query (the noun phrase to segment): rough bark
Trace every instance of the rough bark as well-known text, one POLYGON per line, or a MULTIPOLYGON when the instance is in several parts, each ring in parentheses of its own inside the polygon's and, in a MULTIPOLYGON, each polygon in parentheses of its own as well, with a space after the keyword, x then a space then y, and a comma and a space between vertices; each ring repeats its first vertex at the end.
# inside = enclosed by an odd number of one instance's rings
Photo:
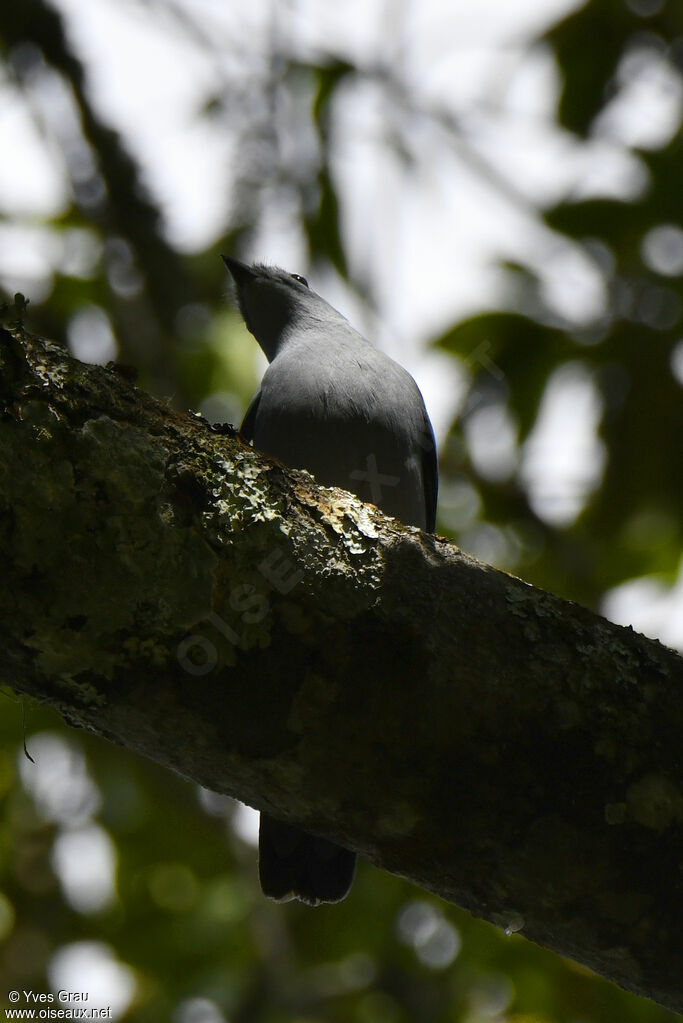
POLYGON ((261 457, 233 435, 151 399, 113 369, 83 366, 51 343, 16 330, 0 334, 0 515, 2 683, 56 706, 67 720, 141 753, 198 782, 325 835, 470 911, 577 960, 625 987, 683 1010, 680 922, 683 916, 681 893, 683 659, 661 645, 467 557, 448 542, 401 525, 340 491, 318 488, 310 476, 261 457))

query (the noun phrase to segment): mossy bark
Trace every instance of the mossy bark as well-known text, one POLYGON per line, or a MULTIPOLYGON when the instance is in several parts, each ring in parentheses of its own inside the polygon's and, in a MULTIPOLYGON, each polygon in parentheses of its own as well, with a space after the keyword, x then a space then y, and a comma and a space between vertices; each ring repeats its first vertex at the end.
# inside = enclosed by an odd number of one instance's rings
POLYGON ((683 659, 661 645, 467 557, 445 541, 399 524, 341 491, 328 490, 247 448, 234 434, 173 410, 136 389, 116 370, 81 365, 54 344, 17 330, 0 333, 0 515, 2 682, 58 708, 67 721, 125 745, 196 781, 327 836, 471 911, 571 957, 631 990, 683 1010, 680 942, 681 898, 683 659))

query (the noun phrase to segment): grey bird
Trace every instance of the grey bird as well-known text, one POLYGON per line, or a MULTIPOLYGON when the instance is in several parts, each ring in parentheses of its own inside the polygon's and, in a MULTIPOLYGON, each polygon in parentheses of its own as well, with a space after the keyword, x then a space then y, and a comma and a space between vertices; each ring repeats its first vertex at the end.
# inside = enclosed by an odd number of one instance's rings
MULTIPOLYGON (((432 428, 419 388, 409 373, 389 357, 376 349, 337 311, 309 287, 304 277, 264 264, 247 265, 229 256, 222 257, 235 283, 239 307, 246 324, 270 362, 239 430, 243 439, 292 468, 307 469, 321 485, 344 488, 403 522, 434 532, 438 481, 436 446, 432 428)), ((356 854, 261 813, 259 837, 259 873, 263 894, 280 902, 295 898, 310 905, 341 901, 351 889, 355 868, 356 854)))

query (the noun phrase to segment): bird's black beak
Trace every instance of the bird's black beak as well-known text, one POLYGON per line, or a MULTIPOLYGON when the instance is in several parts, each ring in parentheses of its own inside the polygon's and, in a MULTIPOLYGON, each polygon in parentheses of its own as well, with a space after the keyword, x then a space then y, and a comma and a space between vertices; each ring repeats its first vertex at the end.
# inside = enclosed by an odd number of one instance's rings
POLYGON ((254 278, 254 274, 251 267, 230 256, 222 255, 221 257, 233 278, 238 285, 247 283, 254 278))

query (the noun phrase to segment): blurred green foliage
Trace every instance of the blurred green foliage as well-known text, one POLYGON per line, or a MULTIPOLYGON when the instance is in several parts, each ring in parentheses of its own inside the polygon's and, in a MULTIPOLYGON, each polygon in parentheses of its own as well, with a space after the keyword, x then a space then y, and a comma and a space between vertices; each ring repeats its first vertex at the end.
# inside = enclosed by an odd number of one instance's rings
MULTIPOLYGON (((69 730, 54 714, 4 693, 2 699, 0 866, 0 998, 11 988, 49 991, 48 969, 56 951, 75 942, 98 941, 134 973, 136 988, 124 1019, 208 1023, 212 1020, 387 1023, 506 1020, 522 1023, 667 1022, 673 1014, 623 992, 573 964, 468 915, 362 863, 352 896, 341 906, 316 909, 266 904, 257 889, 254 849, 232 829, 235 807, 229 800, 199 798, 196 787, 124 751, 69 730), (65 887, 55 857, 60 837, 95 824, 109 837, 116 856, 116 894, 105 906, 79 909, 65 887), (53 803, 44 804, 30 779, 52 762, 43 738, 53 735, 97 797, 88 812, 55 810, 71 775, 56 777, 53 803), (38 763, 33 769, 22 751, 23 734, 38 763)), ((642 254, 653 229, 682 225, 683 140, 680 129, 666 143, 636 152, 648 185, 630 202, 609 198, 564 200, 538 217, 600 261, 609 301, 599 321, 579 331, 549 310, 532 266, 509 264, 507 305, 453 324, 435 343, 469 373, 470 393, 440 452, 445 509, 441 526, 466 548, 483 527, 512 540, 501 563, 530 581, 594 607, 607 589, 636 576, 656 573, 671 584, 683 549, 683 392, 673 366, 681 363, 682 273, 642 254), (497 479, 479 471, 466 432, 474 411, 502 409, 520 447, 533 434, 552 375, 568 365, 587 374, 600 396, 599 438, 604 446, 605 467, 579 516, 562 526, 538 514, 519 470, 497 479)), ((91 157, 87 173, 64 151, 72 196, 71 205, 47 225, 85 258, 85 271, 56 267, 50 293, 21 312, 28 327, 67 343, 69 322, 85 305, 107 311, 120 361, 140 368, 139 385, 189 408, 208 407, 237 420, 257 380, 253 352, 235 312, 225 306, 221 251, 238 252, 254 237, 266 189, 276 183, 294 203, 311 261, 332 267, 367 300, 368 292, 349 273, 331 151, 331 111, 341 89, 364 80, 369 71, 337 56, 308 65, 293 55, 272 52, 272 74, 248 85, 271 119, 278 115, 265 93, 273 89, 301 107, 316 141, 317 153, 289 171, 262 154, 234 166, 232 213, 221 238, 204 252, 181 256, 166 240, 156 200, 144 187, 124 138, 108 127, 90 95, 81 61, 70 43, 57 9, 45 0, 21 0, 0 10, 0 56, 3 77, 28 93, 33 75, 57 73, 70 90, 80 117, 81 146, 91 157)), ((663 60, 679 75, 683 52, 683 8, 674 0, 591 0, 545 34, 564 80, 557 123, 588 140, 598 118, 623 87, 628 57, 663 60)), ((236 118, 228 97, 217 95, 204 116, 236 118)), ((241 124, 244 153, 252 152, 250 110, 241 124)), ((7 317, 17 315, 8 295, 7 317)))

